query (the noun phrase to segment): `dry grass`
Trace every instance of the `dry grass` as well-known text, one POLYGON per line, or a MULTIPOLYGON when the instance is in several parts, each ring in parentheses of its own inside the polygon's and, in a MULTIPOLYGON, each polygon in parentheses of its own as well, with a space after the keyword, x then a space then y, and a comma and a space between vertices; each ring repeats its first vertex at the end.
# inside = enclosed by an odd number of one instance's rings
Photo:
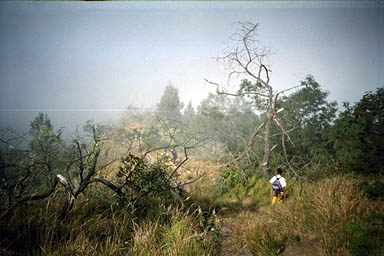
MULTIPOLYGON (((300 239, 309 238, 313 242, 310 255, 359 255, 353 254, 354 248, 365 242, 351 240, 351 234, 342 231, 350 225, 357 225, 363 227, 367 231, 356 239, 364 239, 363 234, 369 235, 373 226, 366 225, 364 220, 375 214, 384 215, 384 207, 383 200, 370 200, 360 189, 361 180, 349 178, 335 177, 312 183, 299 182, 291 184, 289 188, 289 198, 281 205, 262 204, 258 211, 241 211, 236 218, 232 216, 233 244, 244 245, 255 255, 275 255, 283 251, 285 247, 297 244, 300 239)), ((382 233, 369 237, 373 240, 371 245, 382 245, 376 249, 368 248, 373 256, 383 251, 382 241, 383 237, 382 233)), ((258 195, 264 195, 263 190, 258 195)))
MULTIPOLYGON (((189 192, 191 196, 189 200, 190 212, 159 203, 152 205, 151 213, 141 217, 129 207, 123 208, 112 203, 114 199, 111 193, 90 187, 89 193, 78 199, 70 215, 64 222, 58 222, 54 217, 66 199, 58 193, 47 201, 35 202, 18 208, 10 219, 1 224, 0 254, 9 255, 25 254, 30 255, 214 255, 220 255, 217 249, 218 219, 213 210, 219 214, 225 239, 221 249, 222 255, 235 255, 240 252, 246 255, 275 255, 282 252, 286 249, 305 244, 311 255, 383 255, 384 223, 384 206, 382 197, 371 199, 362 191, 360 186, 362 179, 342 177, 334 177, 320 180, 313 183, 303 182, 288 182, 288 190, 289 197, 283 204, 272 206, 270 186, 266 180, 253 178, 249 180, 243 197, 238 203, 231 194, 218 198, 212 193, 217 170, 204 163, 190 163, 183 174, 185 179, 205 174, 206 176, 190 186, 189 192), (369 254, 361 254, 360 248, 365 248, 369 254), (368 221, 373 216, 374 221, 368 221)), ((305 250, 285 250, 292 252, 305 250)), ((243 189, 237 185, 236 189, 243 189)))
POLYGON ((199 223, 199 218, 203 216, 197 211, 192 213, 173 207, 157 206, 158 217, 150 216, 141 218, 135 215, 130 208, 113 208, 107 198, 97 201, 80 198, 70 215, 63 221, 57 221, 54 216, 60 208, 60 201, 55 201, 53 197, 47 202, 35 202, 18 209, 8 223, 3 223, 1 229, 1 251, 5 255, 21 254, 26 255, 151 255, 212 255, 214 251, 214 244, 211 240, 212 232, 199 223))

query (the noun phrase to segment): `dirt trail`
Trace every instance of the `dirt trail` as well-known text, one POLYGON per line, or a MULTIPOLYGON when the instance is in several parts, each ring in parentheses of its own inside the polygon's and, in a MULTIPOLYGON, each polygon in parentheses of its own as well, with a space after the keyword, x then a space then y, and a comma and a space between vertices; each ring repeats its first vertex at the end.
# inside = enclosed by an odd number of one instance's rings
POLYGON ((238 242, 233 239, 232 235, 234 232, 234 227, 236 226, 233 218, 224 218, 222 221, 221 232, 222 236, 222 240, 220 244, 221 251, 220 255, 225 256, 252 256, 252 255, 247 248, 241 246, 238 242))

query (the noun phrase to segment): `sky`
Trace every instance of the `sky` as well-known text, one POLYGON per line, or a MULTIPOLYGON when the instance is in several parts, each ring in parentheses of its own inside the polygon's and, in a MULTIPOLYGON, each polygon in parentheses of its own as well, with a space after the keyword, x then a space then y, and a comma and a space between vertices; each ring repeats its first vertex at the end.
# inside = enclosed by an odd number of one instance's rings
POLYGON ((228 70, 215 60, 222 50, 232 45, 228 37, 237 30, 236 22, 251 22, 260 24, 257 33, 259 41, 273 52, 269 59, 271 70, 271 84, 277 91, 297 85, 309 74, 313 75, 323 88, 330 92, 329 100, 337 100, 340 106, 342 102, 357 102, 365 92, 384 86, 384 2, 379 1, 309 2, 280 1, 268 2, 197 1, 91 2, 0 2, 0 128, 11 126, 26 126, 38 112, 47 112, 56 126, 75 127, 88 119, 113 120, 129 105, 152 109, 159 101, 166 86, 170 83, 178 88, 181 99, 186 105, 190 100, 195 107, 216 88, 204 82, 205 78, 222 84, 226 83, 228 70))

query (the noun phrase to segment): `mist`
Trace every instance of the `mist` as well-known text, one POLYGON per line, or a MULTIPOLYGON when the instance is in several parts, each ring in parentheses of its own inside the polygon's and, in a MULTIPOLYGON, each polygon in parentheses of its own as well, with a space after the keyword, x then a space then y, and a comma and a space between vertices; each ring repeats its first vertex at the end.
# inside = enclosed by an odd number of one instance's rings
POLYGON ((384 2, 376 1, 282 1, 141 1, 70 1, 0 2, 0 255, 160 255, 383 255, 384 185, 384 2))
POLYGON ((181 100, 186 105, 190 100, 195 108, 216 88, 206 83, 204 78, 225 85, 227 69, 214 59, 231 44, 227 39, 234 31, 236 21, 250 21, 260 24, 259 31, 260 41, 273 52, 268 61, 271 66, 271 83, 279 90, 296 85, 309 74, 314 75, 324 89, 330 92, 330 99, 340 102, 357 102, 363 93, 383 85, 382 71, 384 67, 382 46, 383 38, 383 7, 378 3, 344 3, 332 4, 313 2, 307 4, 279 2, 271 4, 248 2, 122 2, 100 3, 60 2, 1 2, 0 7, 0 60, 0 125, 2 129, 9 127, 22 132, 28 131, 30 121, 40 112, 48 113, 55 127, 65 127, 65 133, 67 137, 87 120, 109 123, 115 123, 129 105, 144 109, 154 109, 167 85, 171 83, 178 89, 181 100))

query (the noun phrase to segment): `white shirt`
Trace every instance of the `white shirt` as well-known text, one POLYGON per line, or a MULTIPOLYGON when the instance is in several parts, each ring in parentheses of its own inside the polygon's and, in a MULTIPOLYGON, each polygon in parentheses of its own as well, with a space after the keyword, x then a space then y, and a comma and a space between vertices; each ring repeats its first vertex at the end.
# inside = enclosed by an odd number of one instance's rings
POLYGON ((286 182, 285 178, 281 177, 283 176, 277 175, 275 176, 273 176, 270 180, 269 182, 272 184, 278 177, 280 182, 280 183, 283 188, 286 187, 286 182))

